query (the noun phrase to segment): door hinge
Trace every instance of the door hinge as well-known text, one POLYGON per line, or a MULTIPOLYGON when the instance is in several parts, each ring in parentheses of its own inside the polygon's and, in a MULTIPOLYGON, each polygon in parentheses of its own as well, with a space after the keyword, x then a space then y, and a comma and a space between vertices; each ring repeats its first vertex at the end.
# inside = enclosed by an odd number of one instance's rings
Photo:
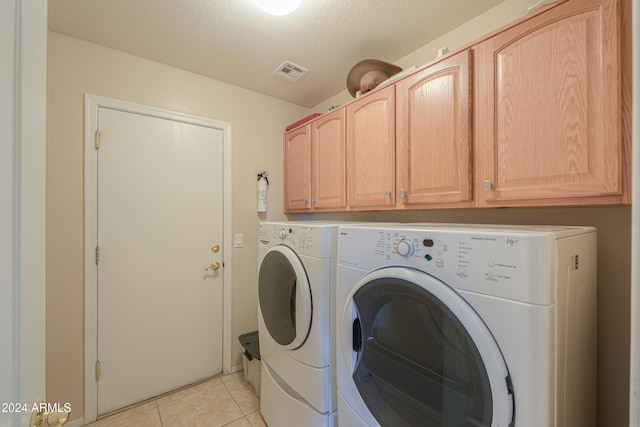
POLYGON ((101 376, 101 364, 99 360, 97 360, 95 366, 95 375, 96 381, 100 381, 99 380, 101 376))
POLYGON ((99 246, 96 246, 95 251, 95 264, 98 265, 99 263, 100 255, 100 251, 99 246))
POLYGON ((95 149, 99 149, 100 147, 100 132, 97 130, 96 129, 95 136, 95 149))

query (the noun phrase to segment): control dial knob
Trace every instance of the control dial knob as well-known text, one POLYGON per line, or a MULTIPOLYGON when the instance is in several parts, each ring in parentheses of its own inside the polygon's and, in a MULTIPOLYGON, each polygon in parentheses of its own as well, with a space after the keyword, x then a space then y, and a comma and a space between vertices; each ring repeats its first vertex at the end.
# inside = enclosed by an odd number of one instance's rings
POLYGON ((277 232, 278 237, 282 240, 286 239, 288 233, 287 232, 285 228, 278 230, 278 234, 277 232))
POLYGON ((401 239, 397 244, 397 251, 399 255, 406 257, 413 255, 415 248, 413 242, 410 241, 406 239, 401 239))

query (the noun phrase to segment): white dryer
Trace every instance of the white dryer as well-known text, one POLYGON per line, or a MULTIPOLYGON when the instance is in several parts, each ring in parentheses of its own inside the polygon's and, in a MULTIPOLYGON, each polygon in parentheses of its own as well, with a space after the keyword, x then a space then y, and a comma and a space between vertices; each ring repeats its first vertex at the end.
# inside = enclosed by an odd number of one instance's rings
POLYGON ((274 427, 334 427, 336 415, 335 354, 333 350, 335 339, 335 283, 337 224, 309 222, 264 222, 260 224, 258 253, 259 265, 258 289, 259 305, 259 334, 262 364, 261 375, 261 413, 268 425, 274 427))
POLYGON ((502 227, 421 224, 400 226, 344 226, 339 229, 337 278, 337 352, 338 414, 340 427, 469 426, 582 427, 595 425, 596 327, 596 230, 588 227, 502 227))

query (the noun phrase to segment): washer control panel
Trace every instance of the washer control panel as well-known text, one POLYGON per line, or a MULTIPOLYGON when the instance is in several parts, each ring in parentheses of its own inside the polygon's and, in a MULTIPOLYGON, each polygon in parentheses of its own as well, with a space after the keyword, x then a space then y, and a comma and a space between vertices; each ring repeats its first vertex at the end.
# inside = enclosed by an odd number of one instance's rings
POLYGON ((305 250, 310 250, 314 248, 315 233, 310 230, 303 227, 295 227, 284 225, 274 225, 270 226, 260 226, 260 241, 265 244, 286 244, 296 249, 305 250))
MULTIPOLYGON (((382 232, 378 234, 377 248, 376 255, 381 256, 386 260, 391 260, 399 257, 405 260, 411 264, 412 260, 423 266, 427 263, 433 262, 437 267, 444 267, 446 259, 454 255, 451 251, 452 244, 446 238, 430 233, 420 233, 416 234, 405 232, 390 231, 392 232, 382 232)), ((464 259, 468 253, 468 249, 466 245, 460 245, 459 258, 462 264, 466 264, 470 260, 464 259)))
POLYGON ((334 234, 338 227, 322 226, 308 226, 296 224, 290 224, 284 223, 261 223, 259 229, 259 243, 261 246, 270 247, 280 244, 288 246, 300 254, 322 257, 326 257, 331 255, 334 234))
POLYGON ((520 293, 517 289, 535 283, 536 301, 546 301, 550 293, 549 279, 541 274, 551 261, 540 254, 549 251, 551 235, 543 233, 521 233, 495 230, 485 231, 480 230, 387 228, 341 227, 339 233, 338 260, 340 264, 370 271, 386 267, 407 267, 425 272, 456 288, 472 290, 485 293, 503 292, 505 288, 510 288, 509 294, 514 295, 520 293))
POLYGON ((424 268, 432 265, 438 268, 446 267, 455 271, 458 277, 463 279, 468 278, 468 271, 472 265, 484 265, 487 269, 486 278, 493 281, 510 280, 514 272, 520 269, 521 261, 518 253, 514 252, 519 243, 519 239, 514 237, 482 234, 474 235, 468 235, 456 233, 443 233, 439 231, 411 232, 387 231, 378 233, 376 256, 382 256, 384 260, 407 264, 419 268, 424 268))

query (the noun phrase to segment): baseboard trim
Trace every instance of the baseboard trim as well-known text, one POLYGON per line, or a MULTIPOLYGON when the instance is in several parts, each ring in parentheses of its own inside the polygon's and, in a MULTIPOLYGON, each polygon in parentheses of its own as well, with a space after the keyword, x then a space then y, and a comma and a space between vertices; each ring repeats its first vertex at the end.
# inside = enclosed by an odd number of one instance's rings
POLYGON ((85 425, 84 420, 84 418, 79 418, 81 419, 77 419, 70 421, 66 424, 64 425, 67 427, 81 427, 85 425))

